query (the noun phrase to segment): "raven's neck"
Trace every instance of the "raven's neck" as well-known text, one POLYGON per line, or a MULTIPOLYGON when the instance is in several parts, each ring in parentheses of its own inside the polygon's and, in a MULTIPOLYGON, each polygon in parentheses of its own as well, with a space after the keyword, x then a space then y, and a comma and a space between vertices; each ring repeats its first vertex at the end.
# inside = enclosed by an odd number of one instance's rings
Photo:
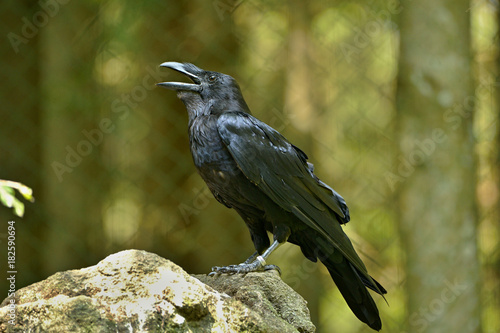
POLYGON ((232 112, 237 111, 246 113, 251 114, 250 109, 241 95, 234 98, 220 100, 220 99, 209 100, 209 110, 208 110, 210 114, 222 114, 226 112, 232 112))
POLYGON ((193 157, 194 163, 200 173, 205 178, 205 173, 214 170, 220 170, 235 169, 235 163, 222 141, 218 132, 217 123, 219 115, 210 114, 197 117, 192 121, 189 127, 190 149, 193 157))

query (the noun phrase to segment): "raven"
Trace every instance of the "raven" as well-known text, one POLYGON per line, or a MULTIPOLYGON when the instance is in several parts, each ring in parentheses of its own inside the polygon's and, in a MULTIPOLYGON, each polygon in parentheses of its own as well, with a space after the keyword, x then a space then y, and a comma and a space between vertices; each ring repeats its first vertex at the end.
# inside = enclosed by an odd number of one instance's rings
POLYGON ((369 293, 367 287, 383 296, 387 291, 368 274, 367 270, 341 226, 350 220, 349 210, 343 198, 314 174, 313 166, 304 152, 292 144, 276 130, 252 116, 237 83, 231 76, 216 72, 203 70, 190 63, 166 62, 159 66, 172 69, 189 77, 193 83, 177 82, 161 82, 156 85, 175 91, 187 108, 190 146, 195 166, 216 200, 228 207, 236 210, 248 227, 256 251, 243 264, 212 268, 212 273, 240 273, 277 268, 273 265, 266 265, 265 261, 276 248, 287 241, 299 246, 304 256, 315 263, 318 259, 325 265, 348 305, 358 318, 375 330, 381 330, 381 322, 376 305, 369 293), (267 232, 273 233, 273 242, 271 245, 267 232))

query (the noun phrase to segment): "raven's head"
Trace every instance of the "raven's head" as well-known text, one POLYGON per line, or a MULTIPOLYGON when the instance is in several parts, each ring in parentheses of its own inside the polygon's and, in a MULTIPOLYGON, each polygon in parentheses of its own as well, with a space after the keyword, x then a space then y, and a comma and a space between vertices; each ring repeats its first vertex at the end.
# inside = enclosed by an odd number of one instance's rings
POLYGON ((243 98, 238 84, 231 76, 216 72, 203 70, 190 63, 166 62, 159 66, 166 67, 177 71, 189 77, 193 83, 177 82, 162 82, 157 84, 158 86, 177 91, 179 97, 185 104, 189 112, 194 112, 195 116, 203 114, 218 113, 229 111, 242 111, 250 113, 247 105, 243 98))

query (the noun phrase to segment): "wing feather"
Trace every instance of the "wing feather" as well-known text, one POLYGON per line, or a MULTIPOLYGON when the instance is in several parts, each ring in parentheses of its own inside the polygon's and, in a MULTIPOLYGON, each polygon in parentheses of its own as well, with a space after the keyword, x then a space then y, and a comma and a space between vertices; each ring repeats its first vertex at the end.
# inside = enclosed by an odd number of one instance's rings
POLYGON ((308 226, 321 234, 370 281, 372 280, 368 274, 365 266, 354 250, 350 241, 343 231, 336 219, 343 223, 349 222, 349 212, 344 200, 341 196, 315 176, 313 172, 312 164, 306 162, 307 156, 299 149, 291 144, 278 132, 269 126, 248 114, 236 111, 223 113, 218 120, 218 132, 222 140, 245 176, 258 187, 279 206, 292 213, 308 226))

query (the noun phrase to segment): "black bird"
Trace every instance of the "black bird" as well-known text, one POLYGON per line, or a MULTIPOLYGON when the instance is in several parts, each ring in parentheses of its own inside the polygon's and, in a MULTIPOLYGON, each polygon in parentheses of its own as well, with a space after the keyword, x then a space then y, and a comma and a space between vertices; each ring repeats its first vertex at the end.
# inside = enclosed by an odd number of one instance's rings
POLYGON ((385 289, 368 274, 367 270, 341 226, 350 220, 348 208, 343 198, 313 173, 313 165, 307 161, 307 155, 271 127, 252 116, 237 83, 231 76, 216 72, 203 70, 190 63, 165 62, 159 66, 173 69, 189 77, 194 83, 172 82, 163 82, 156 85, 177 91, 177 95, 184 103, 188 111, 190 148, 196 168, 216 199, 229 208, 234 208, 243 219, 249 230, 256 252, 242 264, 213 268, 213 273, 243 273, 274 268, 274 265, 266 265, 265 260, 279 246, 287 241, 299 246, 305 257, 314 262, 318 259, 324 264, 354 314, 373 329, 381 330, 381 322, 378 310, 366 287, 382 295, 386 293, 385 289), (273 242, 271 245, 267 232, 273 233, 273 242))

